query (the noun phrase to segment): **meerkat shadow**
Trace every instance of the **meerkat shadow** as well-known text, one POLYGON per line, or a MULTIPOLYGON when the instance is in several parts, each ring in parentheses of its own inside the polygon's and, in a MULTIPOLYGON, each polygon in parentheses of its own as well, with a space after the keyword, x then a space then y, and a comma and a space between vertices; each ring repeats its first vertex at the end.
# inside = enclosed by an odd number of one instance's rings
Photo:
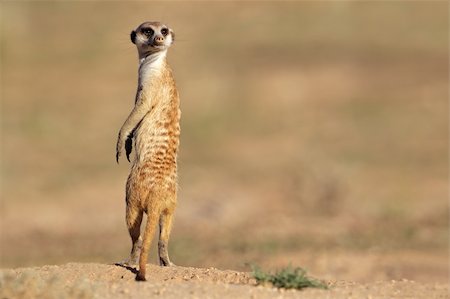
POLYGON ((137 275, 138 274, 138 270, 136 268, 120 263, 116 263, 113 265, 124 268, 137 275))

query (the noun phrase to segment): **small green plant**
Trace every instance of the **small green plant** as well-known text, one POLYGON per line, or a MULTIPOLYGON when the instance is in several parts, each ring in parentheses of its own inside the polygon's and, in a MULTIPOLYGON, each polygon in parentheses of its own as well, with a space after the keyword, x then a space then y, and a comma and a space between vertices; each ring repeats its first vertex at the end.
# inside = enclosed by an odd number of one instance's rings
POLYGON ((256 280, 258 284, 265 284, 269 283, 274 286, 278 288, 292 289, 301 289, 309 287, 324 289, 328 289, 328 286, 323 282, 312 278, 307 276, 305 270, 299 267, 294 268, 291 266, 282 269, 274 274, 267 273, 263 271, 257 266, 252 266, 252 275, 256 280))

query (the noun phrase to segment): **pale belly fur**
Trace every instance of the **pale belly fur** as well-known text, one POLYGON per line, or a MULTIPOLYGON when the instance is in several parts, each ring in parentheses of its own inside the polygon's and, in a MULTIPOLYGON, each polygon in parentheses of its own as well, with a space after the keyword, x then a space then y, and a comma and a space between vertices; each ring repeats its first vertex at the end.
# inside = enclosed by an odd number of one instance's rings
POLYGON ((135 148, 136 154, 132 169, 131 174, 139 182, 141 186, 150 191, 169 191, 176 192, 177 186, 177 155, 179 143, 180 128, 179 123, 180 113, 178 107, 169 110, 167 106, 163 108, 157 108, 151 111, 141 122, 135 132, 135 148))

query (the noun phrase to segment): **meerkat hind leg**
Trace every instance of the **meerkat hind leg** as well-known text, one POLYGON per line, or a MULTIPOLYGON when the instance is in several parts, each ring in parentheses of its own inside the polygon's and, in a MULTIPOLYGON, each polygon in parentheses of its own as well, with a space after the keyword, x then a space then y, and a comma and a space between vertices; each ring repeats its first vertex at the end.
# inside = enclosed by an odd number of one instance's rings
POLYGON ((132 243, 132 247, 130 257, 122 262, 120 263, 122 264, 136 267, 138 265, 139 259, 140 254, 142 246, 142 239, 140 235, 140 229, 143 216, 143 211, 137 208, 134 208, 128 205, 127 204, 126 215, 126 220, 128 228, 132 243))
POLYGON ((158 246, 159 260, 161 266, 174 266, 174 264, 170 261, 168 251, 168 243, 172 226, 173 216, 173 210, 165 210, 160 216, 160 230, 158 246))

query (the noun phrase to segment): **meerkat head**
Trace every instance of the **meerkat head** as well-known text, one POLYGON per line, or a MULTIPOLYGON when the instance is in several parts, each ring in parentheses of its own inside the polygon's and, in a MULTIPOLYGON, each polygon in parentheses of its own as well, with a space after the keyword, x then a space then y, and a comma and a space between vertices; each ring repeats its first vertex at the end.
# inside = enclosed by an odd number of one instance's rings
POLYGON ((174 41, 175 37, 173 30, 167 26, 159 22, 145 22, 132 31, 130 35, 131 40, 137 47, 140 57, 143 58, 151 54, 167 50, 171 46, 174 41))

